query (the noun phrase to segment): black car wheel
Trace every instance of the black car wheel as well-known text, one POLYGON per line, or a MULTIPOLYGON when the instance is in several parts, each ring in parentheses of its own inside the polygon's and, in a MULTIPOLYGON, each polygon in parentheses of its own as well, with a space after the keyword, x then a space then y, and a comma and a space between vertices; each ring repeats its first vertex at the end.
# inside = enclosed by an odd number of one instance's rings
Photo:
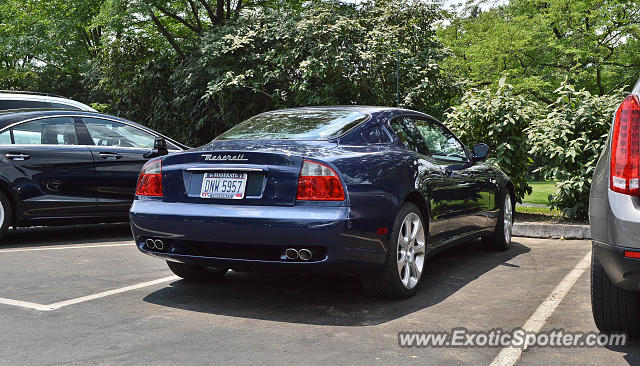
POLYGON ((1 239, 6 233, 11 223, 13 215, 11 203, 10 202, 6 195, 0 192, 0 236, 1 239))
POLYGON ((511 245, 513 222, 513 217, 514 207, 512 197, 509 191, 506 191, 501 203, 502 208, 498 217, 497 223, 493 233, 491 235, 482 237, 482 241, 485 246, 491 249, 501 251, 507 250, 511 245))
POLYGON ((203 282, 201 281, 209 281, 214 280, 220 278, 225 275, 228 269, 224 269, 210 268, 198 266, 175 262, 167 261, 167 264, 170 270, 176 275, 186 280, 203 282))
POLYGON ((406 298, 414 295, 420 282, 424 268, 426 243, 428 235, 428 231, 424 223, 424 219, 418 207, 411 203, 405 203, 397 214, 391 234, 387 254, 387 258, 383 270, 369 277, 363 278, 363 284, 366 290, 375 295, 388 298, 406 298))
POLYGON ((632 336, 640 336, 640 292, 625 290, 614 285, 610 280, 599 261, 595 252, 592 252, 591 281, 591 293, 592 311, 595 323, 598 329, 603 332, 625 332, 632 336))

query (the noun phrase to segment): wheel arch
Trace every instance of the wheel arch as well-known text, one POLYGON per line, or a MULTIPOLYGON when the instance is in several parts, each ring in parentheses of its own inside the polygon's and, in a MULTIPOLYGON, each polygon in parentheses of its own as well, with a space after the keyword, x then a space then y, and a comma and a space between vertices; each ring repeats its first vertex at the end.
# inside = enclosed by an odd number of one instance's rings
POLYGON ((506 192, 508 192, 511 196, 512 204, 514 207, 514 209, 516 204, 515 187, 512 181, 511 180, 507 180, 505 187, 506 192))
POLYGON ((417 206, 420 210, 422 215, 426 222, 424 224, 428 227, 430 219, 430 209, 426 199, 419 191, 415 190, 408 193, 402 203, 408 202, 412 203, 417 206))
POLYGON ((18 211, 19 209, 18 204, 18 200, 17 195, 13 189, 11 189, 7 182, 3 179, 0 179, 0 190, 8 199, 12 209, 11 226, 17 225, 18 211))

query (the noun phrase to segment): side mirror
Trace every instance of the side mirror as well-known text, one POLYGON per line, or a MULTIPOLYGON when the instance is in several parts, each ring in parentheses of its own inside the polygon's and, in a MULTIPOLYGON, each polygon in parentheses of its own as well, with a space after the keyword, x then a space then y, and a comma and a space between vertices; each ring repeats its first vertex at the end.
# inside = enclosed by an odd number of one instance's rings
POLYGON ((488 157, 489 150, 490 150, 488 146, 487 145, 483 143, 479 143, 479 144, 474 145, 472 149, 472 159, 474 162, 478 162, 484 160, 488 157))
POLYGON ((156 137, 154 141, 154 149, 144 154, 144 158, 148 159, 160 156, 163 156, 168 154, 168 150, 166 140, 162 137, 156 137))

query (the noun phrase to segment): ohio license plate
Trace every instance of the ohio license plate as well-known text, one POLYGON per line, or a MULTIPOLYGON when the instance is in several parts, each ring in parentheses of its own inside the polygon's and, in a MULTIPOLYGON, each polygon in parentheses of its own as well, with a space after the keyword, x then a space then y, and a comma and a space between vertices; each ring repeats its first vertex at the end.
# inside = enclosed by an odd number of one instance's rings
POLYGON ((205 173, 202 182, 200 197, 202 198, 225 199, 243 199, 245 191, 247 179, 247 173, 214 172, 212 173, 205 173))

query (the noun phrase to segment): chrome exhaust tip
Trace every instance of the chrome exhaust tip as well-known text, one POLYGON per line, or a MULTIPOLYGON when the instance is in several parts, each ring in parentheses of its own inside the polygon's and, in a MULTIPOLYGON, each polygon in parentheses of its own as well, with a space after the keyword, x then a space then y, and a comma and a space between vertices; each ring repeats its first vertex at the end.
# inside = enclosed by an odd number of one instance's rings
POLYGON ((163 250, 164 249, 164 245, 162 241, 162 240, 157 239, 154 241, 155 247, 155 248, 159 250, 163 250))
POLYGON ((307 249, 300 249, 298 253, 299 258, 304 261, 307 261, 311 259, 312 255, 312 253, 307 249))
POLYGON ((147 248, 151 249, 155 249, 156 248, 155 243, 156 242, 152 239, 148 239, 145 241, 147 248))
POLYGON ((298 259, 299 255, 298 250, 297 250, 293 248, 289 248, 285 250, 285 254, 286 258, 290 260, 294 260, 298 259))

